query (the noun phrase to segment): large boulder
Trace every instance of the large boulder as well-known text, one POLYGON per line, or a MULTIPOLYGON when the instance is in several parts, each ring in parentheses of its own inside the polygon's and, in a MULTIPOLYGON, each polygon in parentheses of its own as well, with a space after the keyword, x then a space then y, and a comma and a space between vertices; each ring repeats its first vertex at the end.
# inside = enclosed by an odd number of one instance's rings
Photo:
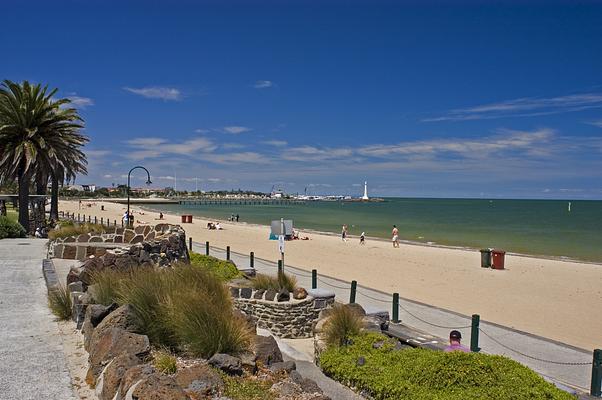
POLYGON ((242 364, 240 359, 227 354, 217 353, 211 357, 208 361, 209 365, 221 370, 231 375, 241 375, 243 371, 242 364))
POLYGON ((95 348, 96 344, 105 333, 115 328, 117 328, 134 333, 139 332, 138 324, 138 320, 131 305, 127 304, 116 309, 103 318, 101 322, 93 329, 89 342, 87 350, 90 352, 95 348))
POLYGON ((267 367, 274 363, 281 362, 283 361, 282 354, 275 339, 271 336, 265 336, 255 335, 253 342, 253 351, 256 356, 256 361, 262 364, 267 367))
POLYGON ((156 372, 155 368, 149 364, 139 364, 141 365, 134 366, 128 369, 123 376, 117 392, 116 399, 124 399, 126 395, 130 390, 133 385, 142 380, 150 376, 156 372))
POLYGON ((117 309, 118 305, 115 303, 109 306, 106 306, 98 304, 93 304, 89 305, 86 309, 84 320, 82 327, 82 333, 84 337, 84 347, 86 351, 90 351, 89 347, 91 338, 95 327, 109 314, 117 309))
MULTIPOLYGON (((123 354, 127 354, 140 357, 144 357, 150 353, 150 344, 147 335, 141 335, 129 332, 119 328, 112 328, 104 331, 102 335, 97 337, 98 340, 91 343, 89 358, 89 368, 87 378, 88 383, 95 383, 98 377, 108 363, 114 358, 123 354)), ((94 335, 97 334, 95 329, 94 335)))
POLYGON ((154 373, 140 380, 132 385, 125 397, 125 400, 188 400, 190 399, 182 388, 178 385, 173 377, 158 373, 154 373))
POLYGON ((104 265, 102 257, 93 257, 85 260, 81 267, 81 271, 79 275, 79 278, 83 283, 85 287, 89 286, 92 282, 92 278, 94 274, 99 272, 104 269, 104 265))
POLYGON ((206 364, 197 364, 191 366, 179 369, 175 376, 175 381, 187 394, 193 398, 202 398, 219 393, 224 388, 224 383, 219 373, 217 372, 206 364))
POLYGON ((128 369, 137 365, 142 364, 142 360, 136 355, 126 353, 118 356, 107 364, 96 383, 96 388, 95 388, 98 400, 112 400, 117 392, 124 376, 128 369))

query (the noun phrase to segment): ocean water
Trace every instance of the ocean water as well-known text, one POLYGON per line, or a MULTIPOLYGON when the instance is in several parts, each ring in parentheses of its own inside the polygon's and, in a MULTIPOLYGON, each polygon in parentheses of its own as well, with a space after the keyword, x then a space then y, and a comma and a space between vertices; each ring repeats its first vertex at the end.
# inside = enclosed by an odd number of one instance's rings
POLYGON ((397 225, 402 240, 434 244, 473 248, 492 247, 522 254, 568 258, 585 261, 602 262, 602 201, 572 201, 571 212, 568 211, 568 201, 542 200, 427 199, 418 198, 388 198, 379 203, 341 202, 308 202, 304 204, 279 206, 271 205, 153 205, 154 209, 180 214, 184 213, 226 220, 232 213, 240 215, 241 221, 258 224, 269 225, 271 220, 282 218, 293 219, 295 228, 340 233, 342 224, 347 224, 351 235, 358 235, 363 231, 370 237, 389 238, 393 223, 397 225))

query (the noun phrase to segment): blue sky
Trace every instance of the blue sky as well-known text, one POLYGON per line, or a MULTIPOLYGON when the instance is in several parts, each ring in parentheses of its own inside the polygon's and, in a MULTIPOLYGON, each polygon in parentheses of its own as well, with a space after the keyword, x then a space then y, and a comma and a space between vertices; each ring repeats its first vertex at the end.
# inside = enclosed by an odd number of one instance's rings
MULTIPOLYGON (((602 199, 602 2, 526 2, 256 1, 153 1, 142 2, 79 1, 27 2, 4 0, 2 8, 0 79, 39 81, 60 89, 60 96, 71 97, 85 119, 88 137, 89 175, 78 178, 78 183, 120 184, 131 167, 140 163, 150 169, 156 187, 173 186, 176 174, 178 188, 270 190, 273 184, 289 192, 360 194, 362 181, 368 180, 372 195, 392 196, 602 199)), ((135 185, 142 185, 144 176, 135 174, 135 185)))

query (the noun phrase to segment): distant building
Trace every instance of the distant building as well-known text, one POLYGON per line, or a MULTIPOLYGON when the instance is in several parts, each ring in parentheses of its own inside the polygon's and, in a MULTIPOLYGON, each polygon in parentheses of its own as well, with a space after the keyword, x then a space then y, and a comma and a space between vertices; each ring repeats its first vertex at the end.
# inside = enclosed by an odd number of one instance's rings
POLYGON ((68 185, 66 188, 71 191, 80 191, 92 193, 96 191, 96 185, 68 185))

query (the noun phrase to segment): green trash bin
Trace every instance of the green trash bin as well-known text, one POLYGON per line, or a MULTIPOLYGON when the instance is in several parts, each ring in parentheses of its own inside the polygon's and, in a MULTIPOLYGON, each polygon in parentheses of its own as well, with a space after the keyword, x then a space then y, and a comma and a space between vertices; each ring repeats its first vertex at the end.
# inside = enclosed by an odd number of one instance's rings
POLYGON ((488 268, 492 266, 492 249, 482 249, 480 250, 481 256, 481 267, 484 268, 488 268))

